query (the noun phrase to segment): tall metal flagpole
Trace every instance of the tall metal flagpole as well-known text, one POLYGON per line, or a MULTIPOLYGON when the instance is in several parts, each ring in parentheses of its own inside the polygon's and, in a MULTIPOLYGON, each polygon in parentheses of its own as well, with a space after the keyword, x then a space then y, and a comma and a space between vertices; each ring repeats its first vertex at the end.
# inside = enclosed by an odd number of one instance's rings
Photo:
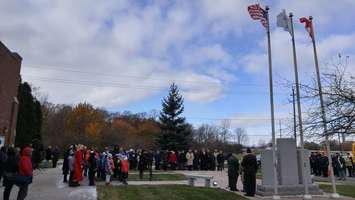
POLYGON ((268 23, 267 28, 268 51, 268 55, 269 73, 269 82, 270 98, 271 116, 272 136, 272 152, 273 156, 272 160, 273 164, 273 168, 274 182, 273 181, 274 192, 273 199, 281 199, 278 195, 278 182, 277 178, 278 178, 277 174, 276 151, 275 130, 275 126, 274 109, 273 88, 272 67, 271 45, 270 36, 269 16, 269 8, 267 5, 265 9, 267 13, 267 19, 268 23))
POLYGON ((319 66, 316 47, 314 29, 312 20, 313 18, 311 15, 309 18, 312 24, 312 31, 313 31, 311 39, 312 39, 313 49, 314 53, 314 57, 316 72, 318 88, 321 110, 322 117, 323 129, 325 136, 326 147, 329 165, 330 177, 331 180, 333 193, 331 195, 332 198, 339 198, 339 194, 336 193, 336 186, 335 179, 333 171, 332 162, 330 151, 329 138, 327 128, 326 116, 324 104, 322 89, 321 83, 319 66))
POLYGON ((306 168, 304 148, 303 125, 302 127, 302 115, 300 99, 299 79, 298 74, 297 60, 295 42, 294 36, 293 19, 292 20, 293 14, 291 13, 290 12, 289 17, 291 25, 291 35, 292 39, 293 55, 294 64, 295 82, 297 106, 298 114, 299 128, 300 134, 301 160, 302 166, 301 164, 301 169, 302 181, 304 185, 304 189, 305 193, 304 195, 304 199, 312 199, 312 196, 309 194, 308 181, 306 178, 306 172, 305 167, 306 168))
POLYGON ((297 127, 296 123, 297 125, 296 118, 296 111, 295 98, 295 94, 294 87, 292 87, 292 93, 293 109, 293 123, 294 127, 293 127, 295 142, 296 140, 296 148, 297 146, 297 129, 296 125, 297 127))

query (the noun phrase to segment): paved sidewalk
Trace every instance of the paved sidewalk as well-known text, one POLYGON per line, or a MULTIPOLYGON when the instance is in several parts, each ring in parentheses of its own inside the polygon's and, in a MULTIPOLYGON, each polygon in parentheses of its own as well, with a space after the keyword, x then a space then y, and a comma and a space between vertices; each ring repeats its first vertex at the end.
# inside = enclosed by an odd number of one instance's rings
MULTIPOLYGON (((37 169, 34 173, 34 178, 33 183, 29 187, 28 195, 26 200, 97 200, 96 187, 89 187, 87 181, 83 182, 82 186, 74 188, 68 187, 68 185, 62 182, 62 177, 60 167, 57 168, 45 169, 38 171, 37 169)), ((18 188, 17 186, 14 186, 11 195, 10 199, 15 200, 17 196, 18 188)), ((1 196, 0 199, 2 199, 3 191, 4 187, 0 187, 0 192, 1 196)))

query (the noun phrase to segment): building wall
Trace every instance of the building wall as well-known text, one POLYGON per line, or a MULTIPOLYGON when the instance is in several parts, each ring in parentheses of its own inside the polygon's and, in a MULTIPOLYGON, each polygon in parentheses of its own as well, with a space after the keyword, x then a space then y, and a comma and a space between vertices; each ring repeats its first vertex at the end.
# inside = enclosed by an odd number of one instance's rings
POLYGON ((18 87, 20 80, 20 74, 22 58, 16 53, 11 52, 0 40, 0 136, 5 136, 5 144, 14 144, 16 132, 17 113, 18 101, 17 99, 18 87))

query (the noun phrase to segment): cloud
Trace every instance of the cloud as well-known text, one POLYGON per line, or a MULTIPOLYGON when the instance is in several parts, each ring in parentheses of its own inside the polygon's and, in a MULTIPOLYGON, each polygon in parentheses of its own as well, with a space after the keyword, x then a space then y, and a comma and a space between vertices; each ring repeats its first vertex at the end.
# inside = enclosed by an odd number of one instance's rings
MULTIPOLYGON (((354 54, 355 49, 351 44, 355 42, 355 32, 354 33, 330 35, 317 40, 317 49, 320 66, 323 70, 327 70, 328 66, 340 52, 345 55, 350 55, 354 54)), ((272 44, 272 49, 273 69, 281 76, 293 81, 293 65, 292 48, 290 39, 290 35, 286 32, 281 30, 275 30, 272 34, 271 38, 272 44)), ((296 40, 297 58, 299 70, 299 74, 308 76, 314 72, 314 68, 313 47, 305 31, 302 32, 296 31, 296 40)), ((257 50, 244 55, 240 61, 240 65, 245 66, 245 70, 251 73, 267 73, 268 62, 267 53, 264 51, 260 51, 260 49, 267 49, 266 44, 266 37, 259 44, 257 50)))
MULTIPOLYGON (((240 77, 244 69, 252 75, 267 73, 266 42, 261 25, 250 19, 246 7, 253 2, 245 0, 222 0, 217 3, 213 0, 181 1, 146 1, 110 0, 99 2, 93 0, 85 1, 62 0, 53 2, 35 1, 0 1, 0 38, 12 51, 18 51, 24 59, 22 74, 24 79, 40 87, 41 91, 49 95, 49 100, 55 103, 76 103, 80 101, 88 101, 96 105, 111 108, 115 108, 141 101, 148 97, 157 96, 166 91, 170 83, 174 81, 178 83, 187 101, 205 103, 224 98, 227 94, 225 89, 241 78, 247 80, 251 77, 240 77), (76 72, 53 70, 54 69, 69 69, 76 72), (42 66, 45 68, 28 68, 42 66)), ((346 0, 341 4, 319 1, 296 1, 289 3, 282 1, 272 1, 272 20, 274 25, 274 17, 281 8, 286 8, 299 16, 314 14, 317 21, 316 27, 321 61, 325 62, 327 58, 341 51, 354 55, 352 44, 354 40, 354 31, 348 28, 351 23, 350 10, 355 7, 352 1, 346 0), (341 21, 336 27, 334 21, 341 21), (329 35, 330 26, 334 31, 329 35)), ((280 30, 272 30, 272 36, 274 67, 276 71, 292 78, 292 59, 289 34, 280 30)), ((296 28, 298 56, 302 73, 313 71, 312 48, 302 25, 298 24, 296 28)))
POLYGON ((227 76, 223 73, 213 74, 200 70, 203 64, 208 65, 212 62, 220 62, 226 64, 231 61, 229 55, 219 43, 211 44, 207 41, 196 46, 192 41, 200 37, 202 33, 208 33, 203 38, 208 38, 209 22, 196 18, 193 5, 176 2, 168 4, 157 1, 146 5, 130 1, 106 1, 98 3, 94 1, 74 1, 65 0, 58 2, 47 2, 13 1, 0 3, 0 35, 5 44, 14 51, 18 51, 24 57, 22 74, 24 79, 31 82, 49 96, 49 100, 55 103, 76 103, 80 101, 86 101, 96 105, 111 108, 129 104, 160 93, 166 90, 170 83, 174 80, 180 84, 186 100, 194 102, 209 102, 223 97, 223 86, 227 76), (186 49, 194 49, 197 60, 183 61, 183 56, 186 49), (198 64, 198 68, 190 67, 192 63, 198 64), (69 71, 60 71, 60 69, 69 69, 69 71), (42 67, 37 69, 29 67, 42 67))

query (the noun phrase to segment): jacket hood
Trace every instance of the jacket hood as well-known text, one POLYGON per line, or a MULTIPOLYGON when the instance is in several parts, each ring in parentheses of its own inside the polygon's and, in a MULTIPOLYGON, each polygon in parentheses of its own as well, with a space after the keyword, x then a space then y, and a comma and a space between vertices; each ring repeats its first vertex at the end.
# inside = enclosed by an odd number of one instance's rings
POLYGON ((30 156, 32 151, 32 148, 28 147, 25 147, 22 152, 22 156, 30 156))

